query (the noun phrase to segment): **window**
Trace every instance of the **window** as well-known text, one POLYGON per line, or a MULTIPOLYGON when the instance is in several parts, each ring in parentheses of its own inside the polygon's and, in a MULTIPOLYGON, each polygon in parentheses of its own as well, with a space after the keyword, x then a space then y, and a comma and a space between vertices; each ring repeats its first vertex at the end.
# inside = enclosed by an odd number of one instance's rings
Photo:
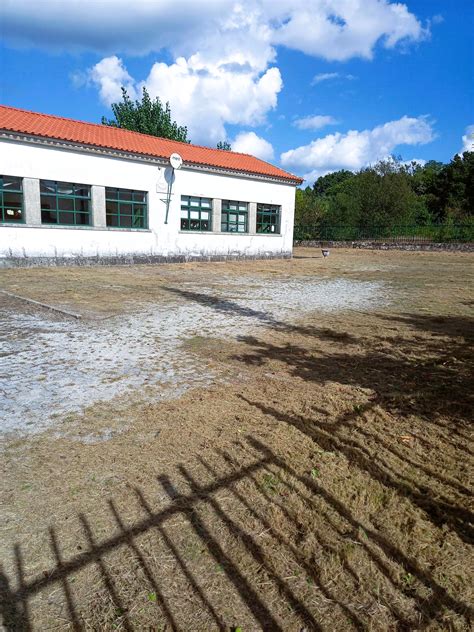
POLYGON ((23 203, 22 180, 21 178, 9 176, 0 176, 0 221, 3 222, 20 223, 24 221, 23 216, 23 203))
POLYGON ((90 186, 63 182, 40 180, 40 187, 41 209, 41 221, 45 224, 74 225, 72 226, 90 225, 90 186))
POLYGON ((257 233, 267 233, 280 234, 280 223, 281 207, 276 205, 262 204, 257 204, 257 220, 256 227, 257 233))
POLYGON ((106 187, 106 225, 112 227, 128 229, 143 229, 147 228, 147 193, 143 191, 139 191, 124 189, 106 187))
POLYGON ((211 220, 212 212, 211 208, 212 202, 210 198, 205 198, 186 196, 181 196, 181 230, 211 231, 212 227, 211 220))
POLYGON ((225 200, 222 201, 221 230, 223 232, 239 232, 244 233, 248 232, 248 204, 244 202, 225 200))

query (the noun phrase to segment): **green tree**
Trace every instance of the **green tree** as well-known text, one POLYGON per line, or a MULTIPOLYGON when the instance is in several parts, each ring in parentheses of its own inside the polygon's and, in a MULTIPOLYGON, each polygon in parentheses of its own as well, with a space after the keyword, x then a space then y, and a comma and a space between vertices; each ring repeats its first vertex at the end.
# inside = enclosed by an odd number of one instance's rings
POLYGON ((221 150, 225 150, 230 151, 232 150, 231 144, 229 142, 225 141, 219 141, 217 144, 217 149, 221 150))
POLYGON ((336 187, 354 176, 353 172, 346 170, 339 170, 341 171, 332 172, 318 178, 315 182, 313 188, 314 193, 318 196, 327 196, 334 192, 335 187, 336 187))
POLYGON ((449 164, 444 166, 433 184, 433 194, 436 198, 436 203, 434 208, 434 212, 439 220, 443 220, 450 216, 458 220, 470 217, 474 214, 474 152, 465 152, 461 155, 456 155, 449 164))
POLYGON ((393 160, 381 161, 374 166, 360 171, 332 188, 333 193, 328 200, 328 209, 322 225, 327 234, 333 230, 334 238, 343 239, 352 239, 361 236, 389 236, 392 231, 420 222, 426 222, 427 212, 422 201, 412 189, 410 181, 411 177, 406 168, 393 160))
POLYGON ((295 210, 295 222, 300 225, 309 226, 316 226, 324 214, 326 207, 325 202, 315 196, 313 191, 310 187, 306 187, 306 189, 296 189, 295 210))
POLYGON ((448 165, 432 160, 423 165, 414 161, 408 164, 402 162, 400 158, 394 157, 354 173, 344 170, 328 174, 318 179, 313 188, 298 191, 296 198, 296 222, 298 226, 313 226, 312 234, 323 239, 350 239, 397 236, 427 235, 439 240, 457 238, 472 239, 474 227, 474 152, 465 152, 454 157, 448 165))
POLYGON ((150 135, 174 140, 184 142, 190 142, 187 138, 187 127, 179 125, 172 120, 170 106, 168 101, 164 106, 158 96, 153 101, 144 86, 141 100, 132 101, 124 87, 122 87, 122 102, 112 104, 111 106, 115 119, 108 119, 102 116, 102 124, 134 131, 150 135))

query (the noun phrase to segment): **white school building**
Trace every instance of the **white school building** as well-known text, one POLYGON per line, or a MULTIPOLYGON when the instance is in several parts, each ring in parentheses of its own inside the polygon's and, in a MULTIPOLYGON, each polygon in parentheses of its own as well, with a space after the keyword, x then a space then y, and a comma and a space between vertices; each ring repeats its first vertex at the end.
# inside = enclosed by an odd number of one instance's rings
POLYGON ((291 257, 292 251, 295 190, 301 179, 252 156, 153 137, 125 130, 0 106, 0 266, 179 261, 196 259, 291 257))

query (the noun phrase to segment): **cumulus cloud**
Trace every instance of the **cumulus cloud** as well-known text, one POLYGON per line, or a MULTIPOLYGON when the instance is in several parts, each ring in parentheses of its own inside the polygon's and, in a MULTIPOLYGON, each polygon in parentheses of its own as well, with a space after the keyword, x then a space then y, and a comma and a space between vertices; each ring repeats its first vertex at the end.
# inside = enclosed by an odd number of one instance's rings
POLYGON ((405 4, 386 0, 260 0, 181 0, 178 7, 174 0, 161 0, 155 3, 148 0, 66 0, 41 0, 41 11, 36 0, 3 0, 2 12, 3 30, 6 41, 19 45, 71 51, 94 51, 104 54, 145 54, 169 48, 175 56, 188 56, 201 49, 203 43, 213 41, 216 46, 232 46, 242 33, 249 35, 244 42, 247 47, 253 47, 261 36, 273 46, 282 45, 311 55, 339 61, 355 57, 370 58, 377 43, 382 42, 385 47, 392 48, 400 42, 421 40, 427 32, 405 4))
POLYGON ((121 86, 125 87, 130 97, 134 98, 136 95, 133 78, 129 74, 123 64, 122 60, 116 56, 113 56, 103 59, 89 70, 86 76, 88 82, 92 82, 98 86, 101 100, 108 105, 114 102, 121 100, 121 86))
POLYGON ((414 14, 410 13, 406 5, 385 0, 307 0, 295 3, 290 0, 281 0, 275 4, 274 17, 281 20, 275 28, 272 39, 273 44, 281 44, 310 55, 332 60, 343 61, 353 57, 372 58, 375 47, 380 41, 385 48, 393 48, 399 43, 405 41, 417 41, 427 36, 427 32, 414 14))
POLYGON ((284 152, 281 156, 281 161, 283 165, 305 175, 305 179, 310 181, 328 172, 341 169, 356 170, 375 162, 392 154, 395 148, 401 145, 419 145, 431 142, 434 138, 434 133, 430 121, 425 117, 411 117, 405 116, 397 120, 388 122, 369 130, 358 131, 352 130, 345 133, 336 133, 317 139, 306 145, 284 152))
POLYGON ((315 130, 320 129, 329 125, 333 125, 337 124, 337 120, 333 117, 329 115, 317 115, 313 116, 309 116, 296 119, 292 124, 299 129, 304 130, 315 130))
POLYGON ((463 145, 460 152, 461 154, 467 151, 471 152, 474 151, 474 125, 470 125, 466 128, 465 133, 462 138, 463 145))
POLYGON ((252 131, 248 132, 240 132, 232 143, 232 147, 233 151, 250 154, 267 161, 271 161, 274 157, 274 150, 272 144, 255 133, 255 132, 252 131))
POLYGON ((96 84, 103 102, 107 105, 120 99, 121 94, 120 87, 125 84, 131 96, 141 93, 142 86, 145 86, 152 97, 157 96, 164 102, 170 101, 173 118, 181 125, 187 125, 190 138, 197 143, 213 144, 226 137, 225 124, 256 125, 263 123, 267 112, 276 106, 278 94, 282 87, 282 80, 278 68, 272 67, 261 73, 242 65, 236 70, 235 65, 210 63, 206 61, 198 54, 186 59, 181 57, 171 64, 158 62, 153 65, 147 78, 141 82, 134 82, 120 59, 115 56, 103 59, 91 69, 89 74, 91 81, 96 84))

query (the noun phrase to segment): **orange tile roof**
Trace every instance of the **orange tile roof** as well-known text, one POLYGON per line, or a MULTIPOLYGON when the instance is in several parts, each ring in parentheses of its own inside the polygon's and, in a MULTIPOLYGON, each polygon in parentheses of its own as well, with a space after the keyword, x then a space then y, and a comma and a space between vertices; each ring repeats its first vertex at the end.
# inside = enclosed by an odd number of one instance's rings
POLYGON ((91 146, 100 147, 167 159, 172 153, 177 152, 182 156, 184 163, 216 167, 229 170, 284 179, 296 185, 302 182, 300 178, 251 155, 216 149, 164 139, 127 130, 50 115, 0 105, 0 129, 24 134, 73 142, 91 146))

